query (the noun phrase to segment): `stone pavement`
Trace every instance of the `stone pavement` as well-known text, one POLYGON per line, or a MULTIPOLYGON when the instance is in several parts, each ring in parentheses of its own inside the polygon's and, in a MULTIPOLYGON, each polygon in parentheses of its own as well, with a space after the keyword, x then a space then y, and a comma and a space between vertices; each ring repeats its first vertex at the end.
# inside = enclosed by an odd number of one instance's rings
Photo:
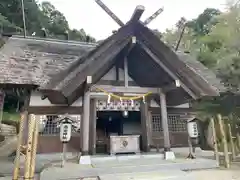
POLYGON ((184 172, 178 171, 154 171, 152 172, 137 173, 119 174, 115 174, 105 175, 99 176, 99 179, 102 180, 169 180, 167 179, 176 180, 194 180, 192 176, 184 172))
POLYGON ((40 179, 56 180, 73 179, 77 179, 87 177, 98 177, 102 180, 107 180, 114 179, 118 180, 139 179, 137 180, 150 179, 156 180, 165 179, 187 179, 191 180, 194 178, 187 173, 182 171, 183 170, 195 169, 214 168, 218 167, 214 160, 204 159, 187 160, 182 158, 183 159, 177 159, 173 161, 167 161, 162 159, 160 155, 157 154, 153 155, 128 156, 100 157, 92 157, 91 159, 92 165, 82 165, 71 163, 67 163, 64 168, 57 166, 50 167, 44 170, 40 175, 40 179))
POLYGON ((152 171, 144 170, 140 168, 138 172, 135 170, 131 168, 127 167, 128 168, 114 169, 111 168, 107 169, 107 168, 100 170, 96 170, 96 168, 80 166, 75 164, 66 164, 66 167, 64 168, 57 167, 53 167, 43 171, 40 176, 40 179, 46 180, 75 180, 83 178, 83 179, 87 178, 96 179, 105 180, 150 180, 148 179, 155 180, 162 180, 169 179, 173 180, 177 179, 192 180, 192 176, 185 172, 178 170, 158 170, 152 171))
MULTIPOLYGON (((61 154, 56 154, 42 155, 37 157, 36 168, 36 172, 42 171, 41 175, 41 179, 46 180, 54 180, 67 179, 71 178, 73 180, 77 178, 78 179, 81 177, 92 177, 93 180, 98 176, 104 180, 104 178, 108 180, 114 176, 116 180, 131 179, 133 180, 138 179, 146 179, 146 177, 151 177, 153 180, 170 178, 174 174, 181 176, 186 176, 186 173, 180 170, 192 169, 213 168, 217 167, 215 161, 208 159, 199 158, 196 160, 186 160, 185 158, 188 153, 188 149, 177 149, 173 150, 178 154, 182 154, 182 158, 171 161, 167 161, 163 160, 163 155, 154 153, 150 154, 135 155, 123 156, 113 156, 115 157, 107 156, 95 156, 91 158, 92 165, 81 165, 74 163, 67 163, 64 169, 58 166, 61 159, 61 154), (50 166, 54 161, 56 166, 50 166)), ((0 161, 0 174, 3 173, 7 175, 11 175, 13 168, 13 161, 6 160, 8 161, 0 161)), ((68 159, 76 158, 76 154, 72 154, 68 154, 68 159)), ((208 156, 211 157, 213 153, 211 151, 208 156)), ((193 178, 188 176, 183 179, 189 178, 191 179, 193 178)), ((199 151, 198 157, 200 157, 201 152, 199 151)))

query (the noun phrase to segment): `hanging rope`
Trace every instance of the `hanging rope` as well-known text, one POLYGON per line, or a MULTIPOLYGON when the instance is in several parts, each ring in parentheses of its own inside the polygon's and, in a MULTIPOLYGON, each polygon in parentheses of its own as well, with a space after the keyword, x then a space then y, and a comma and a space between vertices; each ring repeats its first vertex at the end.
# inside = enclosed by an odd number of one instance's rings
POLYGON ((101 88, 96 87, 96 89, 97 89, 102 92, 106 94, 107 95, 109 96, 107 97, 111 97, 121 100, 136 100, 141 99, 145 100, 145 97, 150 95, 151 94, 153 93, 151 92, 145 93, 144 95, 134 96, 119 96, 112 93, 110 93, 101 88))

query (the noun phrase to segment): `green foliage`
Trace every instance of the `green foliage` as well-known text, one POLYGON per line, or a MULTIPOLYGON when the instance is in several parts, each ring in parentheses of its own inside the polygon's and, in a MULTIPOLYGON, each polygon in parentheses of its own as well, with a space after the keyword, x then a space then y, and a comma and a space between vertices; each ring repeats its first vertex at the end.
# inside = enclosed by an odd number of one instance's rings
MULTIPOLYGON (((200 101, 193 103, 195 108, 200 112, 201 117, 214 116, 217 112, 227 116, 233 113, 238 115, 239 104, 238 95, 233 93, 239 92, 240 84, 240 55, 239 57, 240 49, 240 6, 236 4, 232 5, 232 2, 226 12, 221 12, 216 9, 208 8, 201 14, 197 18, 187 22, 186 27, 179 49, 183 51, 188 51, 207 67, 213 70, 222 81, 231 93, 227 93, 217 98, 203 99, 200 101)), ((163 34, 163 39, 171 46, 175 47, 177 41, 180 35, 181 29, 177 28, 176 29, 170 30, 163 34)))
POLYGON ((211 27, 217 23, 216 19, 214 18, 216 15, 220 15, 221 12, 219 10, 212 8, 206 8, 203 13, 198 16, 197 19, 192 20, 187 23, 187 26, 193 30, 196 36, 200 36, 207 35, 211 29, 211 27))
MULTIPOLYGON (((39 5, 37 0, 23 0, 24 4, 25 17, 26 23, 27 35, 31 35, 34 34, 39 37, 43 36, 42 28, 44 28, 46 32, 48 37, 62 39, 66 39, 66 32, 70 40, 74 40, 91 42, 95 42, 96 40, 85 32, 84 29, 76 30, 78 29, 70 29, 68 22, 65 16, 59 11, 49 2, 45 1, 40 4, 39 5)), ((0 35, 2 32, 12 34, 23 34, 23 18, 21 0, 0 0, 0 35)), ((16 120, 19 118, 17 114, 23 103, 23 96, 21 90, 12 90, 7 92, 6 93, 5 102, 4 106, 4 110, 10 113, 4 113, 3 119, 7 120, 16 120)), ((0 47, 4 44, 4 40, 0 38, 0 47)))
POLYGON ((4 122, 15 121, 19 121, 20 119, 20 114, 16 112, 3 112, 3 119, 2 117, 3 121, 4 122))
MULTIPOLYGON (((51 37, 61 39, 66 38, 66 33, 69 32, 69 38, 72 40, 95 42, 95 38, 91 37, 92 36, 87 35, 83 29, 79 30, 70 30, 68 22, 65 16, 59 11, 49 2, 45 1, 40 4, 37 3, 37 0, 24 0, 24 5, 27 34, 29 35, 36 34, 36 36, 42 36, 42 27, 46 30, 48 36, 51 37)), ((21 0, 0 0, 0 27, 1 31, 9 33, 23 33, 23 26, 22 11, 21 0)))

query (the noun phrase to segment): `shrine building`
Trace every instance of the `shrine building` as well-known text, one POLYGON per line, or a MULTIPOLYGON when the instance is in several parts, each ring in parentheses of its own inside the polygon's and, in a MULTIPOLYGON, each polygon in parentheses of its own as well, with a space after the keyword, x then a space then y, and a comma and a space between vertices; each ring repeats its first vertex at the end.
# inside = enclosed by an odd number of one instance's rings
POLYGON ((61 152, 62 145, 59 139, 59 127, 53 120, 68 113, 76 121, 74 132, 68 147, 68 151, 94 155, 100 153, 110 154, 117 153, 117 149, 112 149, 113 141, 123 142, 123 148, 129 145, 135 153, 148 152, 153 148, 164 148, 164 152, 170 152, 172 147, 182 147, 187 146, 187 135, 186 124, 188 120, 194 117, 194 113, 191 108, 191 101, 208 96, 218 96, 225 90, 215 74, 187 53, 176 52, 159 39, 155 33, 139 21, 131 20, 108 38, 99 44, 43 38, 13 36, 9 37, 3 36, 5 43, 0 50, 0 87, 4 89, 17 88, 26 89, 25 113, 35 115, 40 124, 40 129, 37 153, 50 153, 61 152))

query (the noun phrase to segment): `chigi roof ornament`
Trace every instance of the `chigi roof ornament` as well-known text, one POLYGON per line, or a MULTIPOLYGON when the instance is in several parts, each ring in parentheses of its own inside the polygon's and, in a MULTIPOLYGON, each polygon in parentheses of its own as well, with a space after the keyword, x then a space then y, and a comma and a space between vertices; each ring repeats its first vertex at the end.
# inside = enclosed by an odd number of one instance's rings
MULTIPOLYGON (((126 24, 122 22, 118 16, 110 10, 101 0, 95 0, 95 1, 109 16, 121 27, 125 25, 126 24)), ((136 21, 140 20, 141 17, 145 9, 145 7, 141 5, 138 5, 135 9, 135 10, 130 20, 131 21, 136 21)), ((152 22, 155 19, 163 12, 164 8, 162 7, 160 8, 144 21, 143 22, 144 25, 146 26, 152 22)))

